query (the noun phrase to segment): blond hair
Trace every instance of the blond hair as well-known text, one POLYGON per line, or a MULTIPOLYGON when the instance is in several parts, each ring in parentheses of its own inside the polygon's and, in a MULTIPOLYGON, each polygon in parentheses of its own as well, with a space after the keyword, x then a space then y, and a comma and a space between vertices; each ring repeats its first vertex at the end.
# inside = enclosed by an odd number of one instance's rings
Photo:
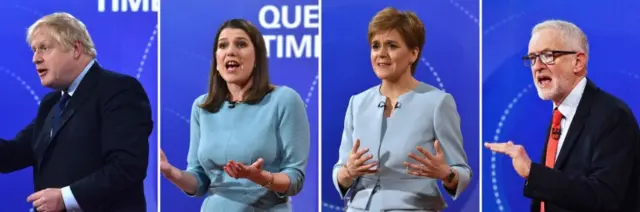
POLYGON ((27 33, 27 43, 30 44, 36 30, 43 26, 50 27, 54 32, 50 35, 60 44, 67 48, 72 48, 75 43, 78 42, 84 47, 84 53, 92 57, 96 57, 97 53, 93 42, 83 22, 68 13, 58 12, 43 17, 39 19, 28 28, 27 33))

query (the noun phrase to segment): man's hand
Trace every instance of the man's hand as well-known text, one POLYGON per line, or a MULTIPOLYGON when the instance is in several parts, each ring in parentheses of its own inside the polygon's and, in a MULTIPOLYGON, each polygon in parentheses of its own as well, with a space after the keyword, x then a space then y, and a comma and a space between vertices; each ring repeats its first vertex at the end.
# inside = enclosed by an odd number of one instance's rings
POLYGON ((522 145, 514 145, 511 141, 504 143, 485 143, 485 147, 491 150, 491 151, 505 154, 512 158, 513 167, 518 174, 525 179, 528 179, 531 167, 532 162, 527 153, 525 149, 522 145))
POLYGON ((61 189, 55 188, 48 188, 35 193, 30 195, 27 199, 27 201, 32 203, 34 208, 39 212, 57 212, 64 211, 65 207, 62 195, 61 189))

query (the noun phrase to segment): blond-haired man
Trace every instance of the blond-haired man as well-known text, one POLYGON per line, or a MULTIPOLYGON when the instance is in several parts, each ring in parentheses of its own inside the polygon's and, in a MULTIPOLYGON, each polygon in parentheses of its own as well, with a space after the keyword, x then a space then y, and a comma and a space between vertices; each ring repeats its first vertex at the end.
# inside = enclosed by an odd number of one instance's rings
POLYGON ((35 118, 12 140, 0 140, 0 171, 4 173, 12 172, 31 166, 33 169, 34 193, 26 198, 37 211, 146 211, 146 206, 143 187, 148 161, 148 139, 153 127, 150 104, 147 95, 139 82, 134 78, 103 69, 96 60, 96 49, 84 24, 68 13, 55 13, 40 18, 27 31, 27 41, 33 51, 33 61, 42 85, 54 90, 43 97, 35 118))

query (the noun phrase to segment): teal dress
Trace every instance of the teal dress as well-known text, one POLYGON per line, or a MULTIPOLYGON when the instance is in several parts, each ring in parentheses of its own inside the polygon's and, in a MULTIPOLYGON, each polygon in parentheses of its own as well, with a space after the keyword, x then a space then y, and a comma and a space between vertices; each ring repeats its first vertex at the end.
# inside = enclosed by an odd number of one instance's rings
POLYGON ((289 197, 298 194, 302 189, 305 177, 304 171, 306 166, 310 149, 310 130, 304 103, 298 93, 292 89, 284 86, 278 86, 259 103, 254 105, 238 104, 231 109, 226 101, 217 113, 210 113, 197 106, 204 101, 206 94, 197 98, 192 107, 190 144, 187 171, 196 177, 198 184, 197 192, 192 196, 207 196, 203 203, 201 212, 291 212, 289 197), (246 179, 235 179, 224 172, 223 167, 228 161, 232 160, 246 164, 251 164, 259 158, 264 158, 263 169, 273 173, 279 172, 288 175, 290 179, 289 189, 284 193, 274 192, 246 179))

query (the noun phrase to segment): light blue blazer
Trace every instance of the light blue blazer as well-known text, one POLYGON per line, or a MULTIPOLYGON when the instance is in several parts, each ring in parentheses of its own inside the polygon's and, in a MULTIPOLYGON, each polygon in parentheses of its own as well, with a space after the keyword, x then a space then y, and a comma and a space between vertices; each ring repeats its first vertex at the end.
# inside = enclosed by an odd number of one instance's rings
POLYGON ((421 82, 416 88, 398 98, 399 108, 395 109, 391 117, 385 118, 383 114, 383 108, 377 106, 387 98, 379 92, 380 85, 373 87, 361 93, 351 97, 344 121, 344 128, 339 153, 339 159, 333 170, 333 181, 336 188, 346 203, 347 211, 393 211, 400 210, 423 211, 437 211, 446 208, 446 204, 437 185, 438 180, 434 179, 409 175, 403 162, 418 163, 407 156, 409 152, 422 155, 416 150, 416 146, 421 146, 434 153, 434 140, 438 140, 445 156, 447 164, 457 171, 459 179, 458 187, 453 191, 447 191, 455 200, 468 185, 472 175, 463 146, 463 141, 460 129, 460 120, 453 97, 449 94, 427 84, 421 82), (369 153, 374 155, 371 161, 378 161, 378 173, 371 175, 360 176, 349 189, 341 189, 337 180, 337 172, 345 163, 356 139, 360 139, 360 149, 369 148, 369 153))

